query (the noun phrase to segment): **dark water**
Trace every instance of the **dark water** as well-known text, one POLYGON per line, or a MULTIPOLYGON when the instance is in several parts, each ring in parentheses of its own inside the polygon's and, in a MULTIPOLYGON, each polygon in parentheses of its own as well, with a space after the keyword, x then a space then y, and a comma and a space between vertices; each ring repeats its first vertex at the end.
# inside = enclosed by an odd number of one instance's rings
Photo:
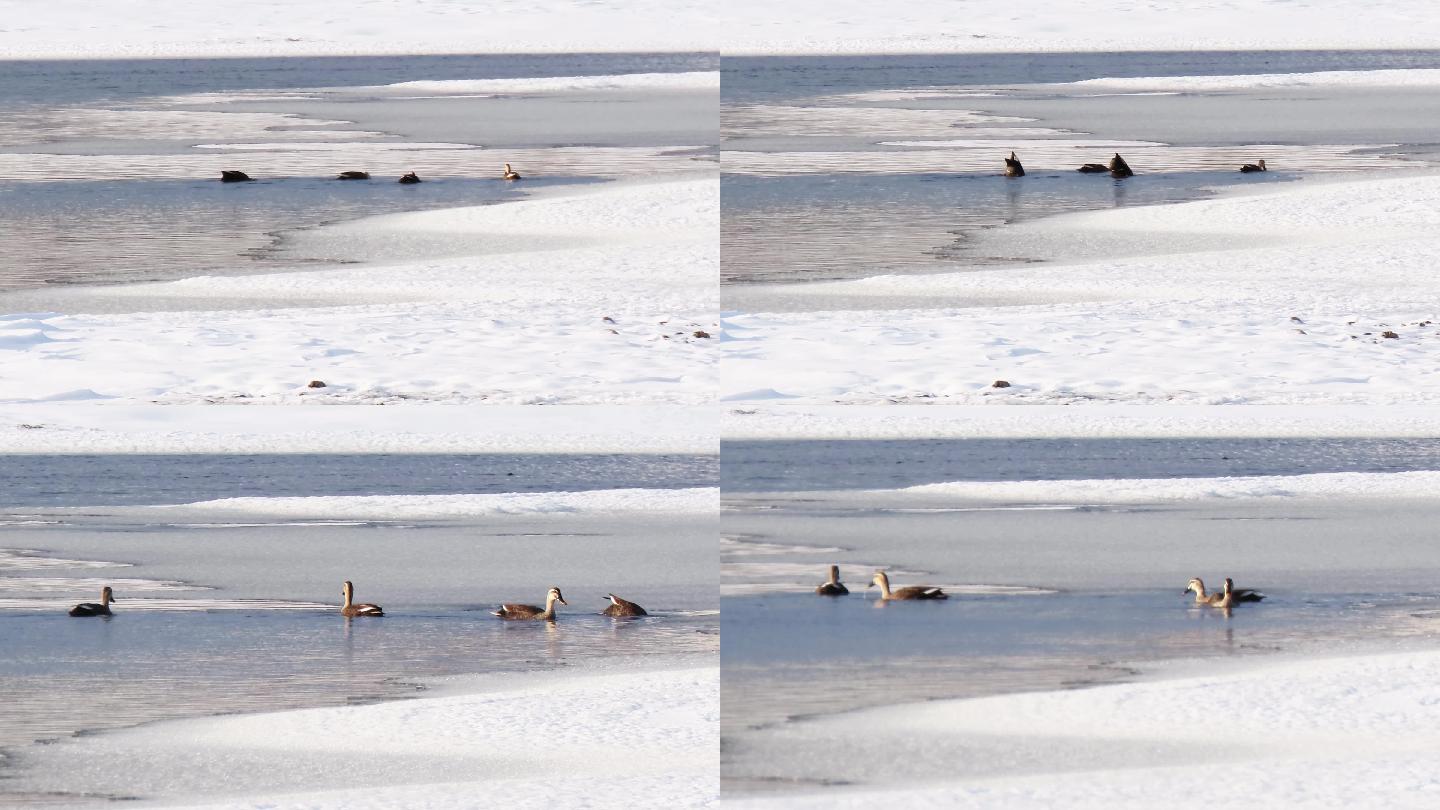
POLYGON ((968 267, 1027 262, 1032 257, 976 250, 966 235, 976 231, 1071 211, 1183 202, 1211 195, 1217 187, 1294 180, 1293 173, 1269 172, 1259 178, 1231 173, 1199 172, 1156 172, 1120 181, 1069 171, 1035 171, 1019 181, 956 169, 955 173, 876 174, 863 176, 821 173, 777 177, 727 173, 722 179, 722 283, 826 281, 894 273, 954 272, 959 262, 968 267), (796 234, 777 243, 780 233, 796 234))
MULTIPOLYGON (((272 272, 296 263, 273 252, 278 232, 380 214, 496 203, 524 198, 522 189, 498 180, 434 177, 420 185, 399 185, 395 177, 377 176, 369 181, 340 181, 325 177, 281 177, 227 185, 212 178, 189 180, 135 180, 0 184, 0 217, 11 244, 0 256, 0 290, 50 284, 164 280, 188 275, 272 272)), ((530 180, 525 189, 589 182, 584 178, 557 176, 530 180)))
POLYGON ((576 491, 638 487, 667 489, 715 485, 717 458, 704 455, 538 455, 516 454, 470 455, 185 455, 19 455, 0 457, 0 500, 4 507, 79 506, 170 504, 231 497, 334 496, 576 491))
POLYGON ((630 73, 707 71, 719 69, 718 54, 579 54, 236 58, 228 59, 68 60, 0 61, 0 108, 27 105, 57 105, 114 103, 149 96, 260 89, 280 89, 376 85, 418 80, 476 79, 600 75, 630 73))
POLYGON ((722 101, 726 103, 799 98, 818 94, 922 86, 949 85, 1070 82, 1102 77, 1189 76, 1440 67, 1440 51, 1315 51, 1208 51, 1186 52, 952 54, 946 55, 727 57, 723 60, 722 101))
POLYGON ((1244 438, 1022 439, 791 441, 726 441, 722 443, 721 482, 725 492, 821 491, 855 489, 889 489, 953 481, 1072 480, 1103 478, 1174 478, 1279 475, 1344 472, 1392 472, 1440 469, 1440 439, 1336 438, 1244 438))

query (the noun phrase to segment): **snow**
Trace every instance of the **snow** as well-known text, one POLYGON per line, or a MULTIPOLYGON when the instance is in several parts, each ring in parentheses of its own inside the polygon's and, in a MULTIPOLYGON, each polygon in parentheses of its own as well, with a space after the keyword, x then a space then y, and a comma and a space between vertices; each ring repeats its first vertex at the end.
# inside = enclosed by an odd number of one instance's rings
POLYGON ((130 794, 163 793, 188 807, 224 808, 511 807, 708 807, 718 805, 718 667, 671 663, 666 669, 625 669, 460 678, 443 685, 438 696, 385 703, 169 722, 88 738, 67 739, 34 755, 40 766, 64 764, 66 787, 74 791, 93 784, 122 785, 130 794))
POLYGON ((196 509, 211 513, 243 516, 370 519, 379 520, 560 514, 637 512, 642 513, 688 513, 710 515, 718 510, 719 490, 712 488, 660 489, 636 488, 571 492, 380 496, 239 497, 200 502, 167 508, 196 509))
POLYGON ((733 312, 724 316, 722 398, 741 403, 755 390, 805 406, 829 403, 1076 403, 1328 405, 1340 404, 1402 406, 1440 403, 1440 376, 1432 359, 1440 331, 1440 300, 1430 280, 1440 252, 1434 226, 1440 219, 1440 176, 1408 176, 1345 182, 1287 184, 1252 196, 1227 196, 1180 204, 1071 214, 989 231, 976 239, 978 250, 1003 250, 1003 255, 1055 255, 1055 260, 1033 265, 930 275, 888 276, 786 287, 786 294, 842 301, 846 308, 796 313, 733 312), (910 309, 868 310, 864 302, 888 297, 914 301, 910 309), (972 306, 1000 300, 1012 306, 972 306))
POLYGON ((368 95, 379 93, 417 96, 542 94, 614 91, 719 91, 720 75, 718 71, 703 72, 653 73, 571 77, 465 80, 433 80, 401 82, 382 86, 347 89, 347 92, 368 95))
POLYGON ((1109 405, 1103 408, 1081 408, 1065 405, 1031 405, 1021 408, 997 407, 955 409, 918 406, 875 405, 817 406, 759 404, 730 408, 721 417, 721 431, 725 440, 810 439, 824 440, 885 439, 1044 438, 1184 438, 1207 437, 1330 438, 1370 437, 1429 438, 1440 434, 1440 412, 1429 406, 1400 405, 1379 409, 1363 406, 1329 405, 1286 406, 1270 405, 1231 405, 1221 408, 1203 405, 1109 405))
POLYGON ((1440 471, 1382 473, 1325 473, 1290 476, 1243 476, 1214 478, 1053 480, 997 482, 952 482, 914 486, 898 491, 908 495, 941 496, 962 500, 995 500, 1052 503, 1163 503, 1214 499, 1351 498, 1428 498, 1440 489, 1440 471))
POLYGON ((1440 69, 1382 69, 1363 71, 1321 71, 1309 73, 1115 78, 1109 77, 1071 82, 1070 87, 1124 92, 1163 93, 1204 93, 1261 89, 1335 87, 1354 88, 1396 87, 1415 88, 1431 88, 1440 84, 1440 69))
POLYGON ((0 451, 8 454, 139 453, 289 454, 298 453, 714 453, 719 450, 714 410, 708 407, 604 406, 553 406, 541 409, 500 404, 486 408, 481 419, 470 406, 429 404, 418 413, 397 408, 319 408, 308 405, 277 405, 258 408, 164 407, 112 403, 50 403, 43 405, 0 405, 0 451))
POLYGON ((859 0, 795 0, 781 4, 756 0, 742 0, 725 6, 721 49, 728 55, 1126 51, 1375 49, 1434 48, 1438 9, 1423 0, 1390 0, 1380 5, 1349 0, 1315 0, 1301 4, 1263 0, 1208 0, 1137 3, 1126 0, 1079 0, 1061 5, 1033 0, 969 0, 961 6, 942 2, 909 3, 878 12, 874 4, 859 0))
POLYGON ((0 52, 7 59, 224 57, 510 53, 691 52, 717 50, 717 6, 703 1, 615 0, 534 0, 479 3, 468 0, 374 0, 340 5, 312 0, 217 0, 200 5, 184 0, 122 0, 101 4, 72 0, 58 0, 39 5, 27 0, 0 0, 0 17, 13 22, 0 29, 0 52))
POLYGON ((703 404, 714 400, 714 342, 718 256, 718 182, 711 176, 601 185, 546 194, 514 203, 380 217, 309 232, 303 245, 328 257, 367 259, 370 263, 330 270, 250 276, 204 277, 85 291, 134 302, 135 312, 108 315, 28 313, 0 316, 0 403, 16 405, 83 396, 115 403, 358 404, 416 403, 485 404, 703 404), (144 312, 153 299, 187 300, 189 312, 144 312))
POLYGON ((745 809, 873 806, 878 801, 914 807, 978 807, 988 808, 1159 806, 1217 790, 1259 806, 1310 808, 1351 806, 1420 808, 1433 806, 1440 782, 1433 760, 1439 717, 1434 684, 1440 673, 1440 652, 1412 652, 1326 660, 1274 661, 1236 673, 1220 663, 1218 674, 1099 687, 872 709, 809 722, 805 735, 846 735, 860 727, 873 744, 940 773, 948 763, 1005 757, 1005 774, 990 778, 955 779, 943 784, 903 784, 766 798, 729 798, 725 805, 745 809))

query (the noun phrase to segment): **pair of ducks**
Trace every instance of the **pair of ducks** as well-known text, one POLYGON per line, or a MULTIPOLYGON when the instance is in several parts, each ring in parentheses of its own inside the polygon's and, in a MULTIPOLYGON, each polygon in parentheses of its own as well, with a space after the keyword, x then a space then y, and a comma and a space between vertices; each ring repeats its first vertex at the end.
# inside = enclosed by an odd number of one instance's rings
MULTIPOLYGON (((254 181, 253 178, 243 171, 235 170, 221 170, 221 181, 226 183, 254 181)), ((334 178, 340 180, 369 180, 372 176, 366 171, 342 171, 334 178)), ((522 179, 521 175, 513 170, 510 164, 506 163, 502 179, 508 181, 516 181, 522 179)), ((398 181, 401 184, 416 184, 422 182, 416 173, 412 171, 400 177, 398 181)))
MULTIPOLYGON (((949 598, 940 587, 926 586, 908 586, 892 590, 887 574, 881 570, 877 570, 867 588, 877 586, 881 589, 881 601, 910 600, 941 600, 949 598)), ((829 580, 816 588, 816 594, 828 596, 840 596, 849 594, 848 588, 839 581, 839 567, 833 564, 829 569, 829 580)))
POLYGON ((1195 605, 1228 609, 1244 602, 1260 602, 1266 597, 1253 589, 1235 589, 1231 578, 1226 577, 1224 581, 1223 591, 1219 593, 1208 593, 1204 582, 1199 578, 1192 578, 1182 595, 1195 594, 1195 605))
MULTIPOLYGON (((558 587, 551 587, 547 593, 544 607, 517 603, 506 603, 499 606, 491 615, 510 620, 535 620, 552 621, 556 620, 555 603, 569 606, 558 587)), ((344 581, 342 588, 343 603, 341 613, 347 617, 372 616, 384 616, 383 609, 377 605, 368 603, 357 604, 353 602, 353 584, 349 581, 344 581)), ((640 605, 608 593, 606 598, 612 603, 600 614, 615 617, 635 617, 649 615, 640 605)))
MULTIPOLYGON (((1113 178, 1121 179, 1134 176, 1134 172, 1119 153, 1115 153, 1108 164, 1086 163, 1076 170, 1081 173, 1109 173, 1113 178)), ((1024 177, 1025 173, 1023 166, 1017 158, 1016 153, 1012 151, 1009 157, 1005 159, 1005 177, 1024 177)), ((1253 164, 1244 164, 1238 170, 1242 173, 1267 172, 1266 161, 1262 159, 1253 164)))

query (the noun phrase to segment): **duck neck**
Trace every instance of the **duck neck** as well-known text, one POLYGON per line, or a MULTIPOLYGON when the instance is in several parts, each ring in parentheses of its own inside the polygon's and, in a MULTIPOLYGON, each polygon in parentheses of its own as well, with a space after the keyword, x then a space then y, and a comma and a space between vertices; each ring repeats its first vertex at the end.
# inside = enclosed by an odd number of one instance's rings
POLYGON ((348 609, 352 606, 353 596, 353 591, 349 588, 343 589, 343 603, 342 608, 348 609))
POLYGON ((829 578, 829 584, 836 585, 840 585, 838 567, 833 565, 830 569, 829 578))
POLYGON ((891 599, 891 589, 887 576, 881 574, 878 578, 878 586, 880 587, 881 593, 883 599, 891 599))
POLYGON ((101 601, 102 606, 108 608, 111 601, 111 592, 107 589, 102 590, 101 601))
POLYGON ((549 595, 546 600, 545 610, 540 614, 539 618, 549 620, 555 618, 555 612, 554 607, 557 600, 553 595, 549 595))

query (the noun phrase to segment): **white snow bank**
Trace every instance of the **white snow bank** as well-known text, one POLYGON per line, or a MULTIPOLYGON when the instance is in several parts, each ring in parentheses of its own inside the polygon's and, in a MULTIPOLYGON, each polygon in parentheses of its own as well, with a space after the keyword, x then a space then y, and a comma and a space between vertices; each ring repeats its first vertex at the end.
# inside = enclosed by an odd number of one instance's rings
POLYGON ((471 406, 430 404, 419 414, 397 408, 319 408, 303 405, 278 405, 261 408, 199 408, 144 405, 39 403, 27 405, 0 405, 0 454, 143 453, 282 454, 310 453, 716 453, 719 447, 713 408, 633 406, 490 406, 479 416, 471 406))
POLYGON ((1379 409, 1367 406, 1308 405, 1303 407, 1233 405, 1225 407, 1173 405, 1109 405, 1102 409, 1055 405, 1031 405, 1021 408, 996 407, 955 409, 917 406, 867 405, 832 406, 758 405, 728 409, 720 418, 723 440, 808 439, 833 440, 858 439, 941 439, 1070 437, 1074 438, 1315 437, 1403 437, 1428 438, 1440 435, 1440 412, 1433 407, 1400 405, 1379 409))
POLYGON ((192 503, 176 507, 161 507, 251 516, 386 519, 411 519, 587 513, 682 513, 713 514, 717 512, 719 492, 716 488, 648 489, 634 488, 572 492, 381 496, 241 497, 192 503))
POLYGON ((528 673, 460 681, 441 696, 387 703, 169 722, 87 739, 66 740, 36 755, 29 770, 59 768, 69 789, 105 786, 133 795, 159 795, 190 807, 241 808, 418 808, 507 807, 671 808, 718 806, 719 668, 713 667, 580 674, 528 673))
POLYGON ((493 95, 568 93, 608 91, 664 90, 671 91, 709 90, 719 91, 720 75, 718 71, 708 72, 654 73, 587 76, 502 79, 409 81, 380 86, 347 89, 347 92, 371 94, 378 92, 425 96, 495 94, 493 95))
POLYGON ((723 50, 728 56, 749 54, 1062 52, 1083 51, 1251 50, 1434 48, 1437 9, 1425 0, 1388 0, 1380 5, 1351 0, 1316 0, 1301 4, 1260 0, 1163 0, 1139 4, 1122 0, 1077 0, 1060 5, 1034 0, 970 0, 961 7, 946 2, 913 2, 879 12, 868 0, 800 0, 778 3, 756 0, 739 0, 724 6, 723 50))
POLYGON ((183 0, 118 0, 99 4, 77 0, 56 0, 38 5, 28 0, 0 0, 0 18, 15 22, 0 29, 0 52, 8 59, 71 58, 142 58, 412 54, 662 52, 716 51, 718 44, 716 5, 700 0, 530 0, 523 3, 428 2, 424 0, 386 0, 341 6, 317 0, 215 0, 201 4, 183 0))
POLYGON ((1100 78, 1069 83, 1071 87, 1127 92, 1216 92, 1261 89, 1327 87, 1373 88, 1388 87, 1429 88, 1440 84, 1440 69, 1383 69, 1363 71, 1321 71, 1304 73, 1239 75, 1100 78))
POLYGON ((1114 479, 983 482, 952 482, 913 486, 898 491, 905 494, 980 500, 1027 501, 1049 503, 1150 503, 1220 499, 1309 498, 1428 498, 1440 491, 1440 471, 1415 471, 1386 473, 1327 473, 1292 476, 1247 476, 1204 478, 1114 479))
POLYGON ((1433 686, 1440 677, 1440 653, 1428 652, 1329 660, 1273 662, 1242 673, 867 710, 807 723, 806 735, 843 735, 861 727, 876 748, 940 774, 949 762, 987 760, 999 763, 995 776, 928 785, 898 784, 884 789, 836 790, 777 798, 726 799, 727 808, 857 808, 881 801, 909 807, 1026 808, 1063 806, 1076 808, 1155 807, 1216 793, 1257 806, 1297 808, 1370 807, 1423 808, 1433 806, 1440 784, 1432 753, 1440 742, 1440 705, 1433 686))

